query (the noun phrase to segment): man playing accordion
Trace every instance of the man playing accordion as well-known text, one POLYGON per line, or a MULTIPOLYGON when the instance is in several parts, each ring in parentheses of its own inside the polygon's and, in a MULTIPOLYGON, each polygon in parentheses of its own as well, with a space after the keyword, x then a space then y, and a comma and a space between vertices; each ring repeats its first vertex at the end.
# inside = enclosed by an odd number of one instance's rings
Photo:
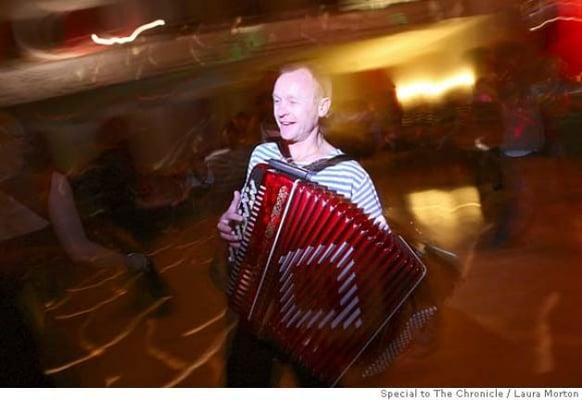
MULTIPOLYGON (((363 211, 375 225, 385 231, 389 231, 375 187, 368 174, 357 161, 350 159, 326 140, 320 128, 320 120, 328 115, 331 104, 331 81, 309 65, 292 65, 281 70, 273 91, 274 116, 280 131, 280 143, 265 143, 256 147, 251 156, 247 173, 247 186, 251 172, 255 166, 273 159, 307 169, 311 166, 324 163, 325 167, 312 176, 311 181, 345 197, 363 211)), ((233 337, 227 363, 227 387, 263 387, 272 386, 274 358, 285 359, 275 346, 259 338, 241 323, 233 337)), ((241 247, 241 238, 235 227, 244 222, 245 218, 238 212, 241 196, 237 190, 227 211, 221 216, 217 226, 221 238, 226 241, 232 250, 241 247)), ((300 385, 310 387, 326 385, 300 364, 293 361, 292 365, 300 385)))

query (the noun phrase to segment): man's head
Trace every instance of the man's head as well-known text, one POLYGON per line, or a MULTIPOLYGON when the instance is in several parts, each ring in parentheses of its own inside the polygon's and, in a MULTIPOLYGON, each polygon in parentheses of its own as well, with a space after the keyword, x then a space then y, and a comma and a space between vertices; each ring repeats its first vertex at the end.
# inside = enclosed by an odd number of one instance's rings
POLYGON ((304 65, 296 65, 282 69, 274 87, 273 96, 274 116, 283 139, 290 142, 299 142, 319 132, 319 119, 327 115, 331 105, 331 86, 330 81, 319 74, 311 67, 304 65))

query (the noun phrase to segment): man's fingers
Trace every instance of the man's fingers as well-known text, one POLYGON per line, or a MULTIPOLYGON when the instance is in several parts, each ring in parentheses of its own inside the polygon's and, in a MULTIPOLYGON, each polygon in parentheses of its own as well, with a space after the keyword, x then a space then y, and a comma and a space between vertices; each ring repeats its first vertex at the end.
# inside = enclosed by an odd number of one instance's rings
POLYGON ((228 233, 221 233, 220 235, 222 239, 232 243, 236 242, 236 243, 240 242, 240 238, 237 235, 228 233))
POLYGON ((237 214, 230 214, 226 213, 228 214, 223 215, 219 221, 217 225, 218 230, 231 231, 233 227, 232 222, 239 223, 243 221, 243 217, 237 214))
POLYGON ((236 241, 240 241, 240 239, 236 233, 235 233, 230 224, 228 219, 224 218, 222 219, 221 219, 217 225, 217 228, 221 237, 225 240, 230 241, 228 242, 236 241))
POLYGON ((233 233, 233 230, 231 226, 230 225, 228 220, 219 220, 221 221, 217 224, 217 228, 220 232, 229 233, 233 233))
POLYGON ((220 237, 227 242, 228 242, 229 245, 237 247, 240 243, 240 238, 235 234, 231 233, 221 232, 220 237))
POLYGON ((233 229, 233 223, 240 223, 245 219, 237 213, 240 201, 240 193, 236 190, 233 195, 233 199, 227 210, 221 217, 217 225, 217 228, 222 239, 228 242, 231 247, 236 248, 240 247, 240 237, 236 235, 233 229))
POLYGON ((235 191, 233 195, 233 199, 227 211, 230 213, 235 213, 237 212, 240 201, 240 193, 237 191, 235 191))
POLYGON ((235 221, 238 222, 242 222, 244 218, 239 214, 235 213, 231 214, 229 216, 230 219, 235 221))

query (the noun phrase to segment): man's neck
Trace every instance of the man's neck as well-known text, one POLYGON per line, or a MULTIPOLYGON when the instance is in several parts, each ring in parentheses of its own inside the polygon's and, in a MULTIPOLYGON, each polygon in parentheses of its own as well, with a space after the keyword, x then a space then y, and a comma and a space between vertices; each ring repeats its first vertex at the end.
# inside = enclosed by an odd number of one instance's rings
POLYGON ((323 137, 319 131, 319 129, 317 129, 304 140, 300 142, 287 143, 290 155, 295 162, 302 163, 315 161, 320 158, 327 156, 333 148, 323 137))

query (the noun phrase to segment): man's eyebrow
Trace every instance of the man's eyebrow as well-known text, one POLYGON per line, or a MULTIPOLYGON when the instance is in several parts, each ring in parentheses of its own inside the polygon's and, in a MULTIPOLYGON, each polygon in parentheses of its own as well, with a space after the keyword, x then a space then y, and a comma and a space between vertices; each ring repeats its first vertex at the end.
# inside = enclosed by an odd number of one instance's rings
POLYGON ((307 97, 300 95, 288 95, 287 94, 286 99, 293 100, 303 100, 307 97))
POLYGON ((288 100, 298 101, 306 99, 305 98, 304 96, 290 95, 286 95, 280 96, 282 95, 273 94, 272 98, 273 97, 275 99, 279 99, 284 98, 288 100))

